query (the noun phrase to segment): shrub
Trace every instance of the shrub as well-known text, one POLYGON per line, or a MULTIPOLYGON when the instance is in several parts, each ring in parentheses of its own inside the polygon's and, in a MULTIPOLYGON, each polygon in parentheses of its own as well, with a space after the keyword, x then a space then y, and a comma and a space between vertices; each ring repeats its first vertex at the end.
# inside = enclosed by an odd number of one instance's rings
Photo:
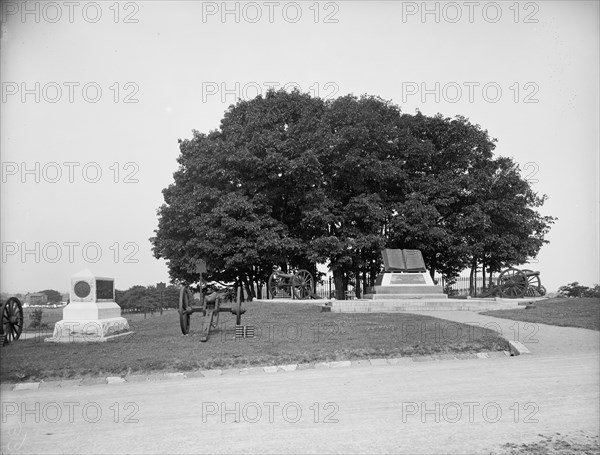
POLYGON ((600 285, 596 284, 593 289, 586 286, 581 285, 577 282, 574 282, 567 285, 560 287, 558 291, 560 295, 567 297, 600 297, 600 285))
POLYGON ((34 311, 28 315, 31 321, 29 325, 30 328, 38 328, 42 327, 42 323, 43 311, 42 309, 34 309, 34 311))
POLYGON ((583 293, 583 297, 585 297, 600 298, 600 286, 599 284, 595 284, 593 288, 588 289, 583 293))

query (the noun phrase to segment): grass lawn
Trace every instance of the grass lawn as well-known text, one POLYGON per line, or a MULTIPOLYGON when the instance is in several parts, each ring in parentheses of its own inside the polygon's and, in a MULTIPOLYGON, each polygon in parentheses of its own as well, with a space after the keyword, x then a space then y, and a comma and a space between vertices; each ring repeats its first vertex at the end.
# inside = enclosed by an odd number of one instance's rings
POLYGON ((23 381, 44 379, 112 375, 158 371, 186 371, 198 369, 224 368, 383 357, 417 356, 435 354, 508 350, 508 342, 492 331, 426 316, 406 314, 356 314, 320 313, 318 307, 310 304, 250 302, 245 304, 247 311, 241 320, 244 325, 255 326, 255 339, 234 339, 234 315, 221 313, 218 327, 212 330, 208 342, 199 342, 201 315, 196 313, 191 316, 191 330, 189 336, 181 336, 178 311, 172 310, 143 319, 143 315, 126 315, 135 334, 104 343, 88 344, 70 343, 60 344, 43 342, 43 337, 18 341, 1 348, 0 381, 23 381))
POLYGON ((559 326, 584 328, 595 330, 600 330, 600 298, 555 298, 535 303, 535 308, 511 310, 499 310, 483 312, 481 314, 502 318, 527 322, 540 323, 559 326))

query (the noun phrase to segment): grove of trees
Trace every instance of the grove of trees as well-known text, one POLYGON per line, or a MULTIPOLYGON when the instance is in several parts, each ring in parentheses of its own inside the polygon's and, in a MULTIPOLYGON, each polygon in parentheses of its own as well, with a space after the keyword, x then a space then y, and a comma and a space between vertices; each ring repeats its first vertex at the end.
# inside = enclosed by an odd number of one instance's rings
POLYGON ((581 285, 576 281, 560 287, 558 291, 559 295, 566 297, 585 297, 596 298, 600 297, 600 285, 596 283, 592 289, 587 286, 581 285))
POLYGON ((55 290, 49 289, 47 290, 39 291, 39 293, 44 293, 47 297, 47 302, 50 303, 60 303, 62 300, 62 294, 55 290))
POLYGON ((180 140, 179 168, 174 174, 174 182, 163 190, 165 203, 158 209, 158 227, 152 239, 154 257, 166 259, 172 281, 188 285, 200 280, 194 264, 202 257, 210 267, 206 279, 242 285, 250 297, 260 296, 260 290, 275 267, 305 268, 316 274, 316 263, 326 263, 333 272, 338 299, 343 299, 350 281, 355 282, 358 295, 373 283, 381 268, 380 252, 384 247, 420 249, 432 275, 437 272, 449 281, 463 270, 481 268, 489 274, 536 257, 555 218, 538 213, 547 196, 538 196, 521 176, 519 167, 511 158, 493 155, 496 139, 490 138, 487 131, 462 116, 450 117, 403 114, 398 106, 374 96, 346 96, 326 101, 306 94, 279 90, 229 107, 218 129, 205 134, 194 130, 192 139, 180 140))
POLYGON ((180 291, 178 287, 173 285, 167 286, 162 293, 158 290, 156 286, 148 286, 136 285, 124 291, 118 290, 115 291, 115 299, 121 308, 127 311, 136 310, 134 311, 151 312, 160 311, 162 315, 162 308, 178 308, 179 296, 180 291))

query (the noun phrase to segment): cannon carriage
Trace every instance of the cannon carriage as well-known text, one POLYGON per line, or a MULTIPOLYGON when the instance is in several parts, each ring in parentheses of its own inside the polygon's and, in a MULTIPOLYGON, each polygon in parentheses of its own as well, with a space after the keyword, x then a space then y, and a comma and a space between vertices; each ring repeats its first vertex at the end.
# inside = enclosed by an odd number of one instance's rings
POLYGON ((546 289, 541 283, 540 276, 540 272, 527 269, 519 269, 512 267, 502 271, 497 280, 496 285, 492 287, 484 294, 480 297, 499 296, 506 298, 515 298, 540 297, 546 295, 546 289))
POLYGON ((318 298, 314 292, 314 280, 311 273, 306 270, 302 269, 292 273, 287 273, 277 270, 270 275, 268 282, 268 291, 271 298, 276 298, 280 297, 300 299, 318 298))
POLYGON ((237 289, 236 301, 230 306, 222 305, 223 297, 222 293, 214 292, 206 296, 202 295, 200 301, 200 305, 194 305, 194 299, 191 290, 187 287, 182 287, 180 293, 179 304, 180 326, 183 335, 188 335, 190 331, 191 321, 191 315, 194 313, 202 313, 203 318, 201 324, 201 330, 200 341, 204 342, 208 340, 209 333, 211 328, 216 328, 218 324, 219 316, 221 312, 227 312, 236 316, 236 326, 241 325, 241 315, 245 313, 245 309, 242 308, 241 288, 237 289))
MULTIPOLYGON (((208 339, 210 328, 217 328, 220 313, 227 312, 236 316, 236 326, 241 326, 241 316, 246 310, 242 308, 242 289, 238 286, 235 301, 229 306, 223 305, 225 298, 224 293, 214 292, 205 296, 202 292, 200 296, 199 304, 194 304, 197 300, 194 299, 193 294, 189 287, 183 286, 180 291, 179 302, 179 311, 180 327, 183 335, 189 335, 191 324, 191 315, 194 313, 202 313, 200 341, 205 343, 208 339)), ((196 263, 196 272, 200 274, 200 289, 202 289, 203 275, 207 270, 207 264, 203 259, 199 259, 196 263)))

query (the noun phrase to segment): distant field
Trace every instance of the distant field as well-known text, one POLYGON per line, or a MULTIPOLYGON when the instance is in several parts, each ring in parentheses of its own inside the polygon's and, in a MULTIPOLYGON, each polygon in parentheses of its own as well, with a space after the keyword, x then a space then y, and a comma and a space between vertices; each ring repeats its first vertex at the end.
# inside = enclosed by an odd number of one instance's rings
POLYGON ((256 335, 254 339, 234 339, 234 316, 222 312, 217 328, 212 330, 208 342, 202 344, 199 340, 201 317, 198 313, 191 316, 191 333, 187 336, 182 336, 179 325, 179 313, 175 310, 166 311, 162 317, 157 313, 144 319, 143 314, 126 315, 135 334, 104 343, 88 344, 69 343, 65 344, 45 343, 42 336, 29 340, 19 340, 1 349, 0 381, 17 381, 104 375, 124 375, 135 372, 170 371, 186 371, 198 369, 225 368, 370 358, 382 358, 508 350, 508 342, 492 331, 426 316, 407 314, 361 314, 321 313, 316 305, 291 303, 252 302, 245 304, 247 311, 241 322, 254 328, 256 335))
MULTIPOLYGON (((45 331, 52 330, 56 322, 62 319, 63 308, 42 308, 43 313, 41 323, 49 325, 45 331)), ((23 309, 24 323, 24 332, 32 332, 39 331, 38 329, 30 328, 29 325, 31 322, 30 316, 35 310, 40 308, 33 308, 29 307, 23 309)), ((127 313, 123 315, 130 321, 144 320, 144 313, 127 313)), ((149 318, 153 317, 152 313, 147 313, 146 317, 149 318)), ((154 315, 161 315, 157 311, 154 315)), ((167 311, 173 311, 172 309, 167 311)))
POLYGON ((595 330, 600 330, 600 298, 567 298, 559 297, 535 303, 535 308, 511 310, 499 310, 480 313, 482 314, 502 318, 527 322, 540 323, 559 326, 584 328, 595 330))

